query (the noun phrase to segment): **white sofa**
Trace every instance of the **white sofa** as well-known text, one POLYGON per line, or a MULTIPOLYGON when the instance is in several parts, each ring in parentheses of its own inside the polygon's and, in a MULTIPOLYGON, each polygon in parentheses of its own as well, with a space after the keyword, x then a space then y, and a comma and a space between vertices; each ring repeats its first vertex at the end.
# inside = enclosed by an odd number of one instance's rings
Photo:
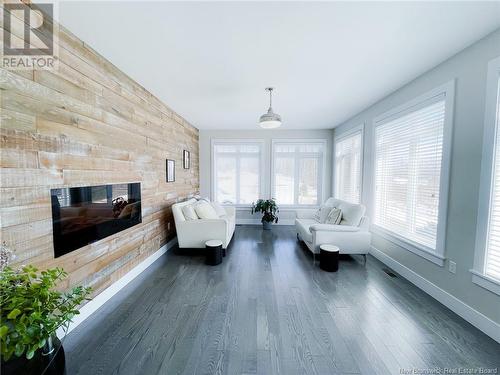
POLYGON ((186 201, 174 204, 172 208, 176 228, 178 243, 180 248, 205 248, 205 242, 208 240, 217 239, 223 241, 223 248, 226 249, 230 242, 234 232, 235 226, 235 207, 224 207, 225 214, 216 219, 208 219, 186 220, 181 207, 196 203, 198 201, 194 198, 186 201))
POLYGON ((297 212, 297 216, 295 223, 298 238, 303 241, 312 252, 316 254, 320 252, 319 247, 322 244, 332 244, 340 247, 340 254, 361 254, 366 256, 370 249, 371 235, 369 231, 369 220, 365 215, 365 206, 358 204, 354 204, 332 198, 330 198, 325 202, 324 206, 341 208, 342 212, 342 219, 339 225, 321 224, 314 217, 317 210, 301 210, 297 212))

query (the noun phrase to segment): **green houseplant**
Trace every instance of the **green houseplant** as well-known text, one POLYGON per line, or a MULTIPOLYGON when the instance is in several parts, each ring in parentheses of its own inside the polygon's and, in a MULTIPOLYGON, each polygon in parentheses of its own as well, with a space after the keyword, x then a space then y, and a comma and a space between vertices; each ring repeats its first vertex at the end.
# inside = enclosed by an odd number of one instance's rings
POLYGON ((263 225, 263 230, 270 230, 273 222, 278 224, 278 218, 277 213, 280 211, 274 199, 262 200, 264 199, 259 199, 256 203, 252 204, 252 214, 259 212, 262 212, 263 215, 261 221, 263 225))
MULTIPOLYGON (((56 347, 62 349, 61 345, 56 335, 56 331, 60 328, 67 328, 73 317, 80 312, 76 309, 91 294, 91 288, 78 286, 65 293, 55 290, 56 284, 66 277, 67 273, 61 268, 51 269, 39 272, 34 266, 25 266, 16 270, 7 266, 0 272, 0 307, 1 311, 0 334, 2 365, 2 373, 8 374, 23 369, 23 373, 32 373, 44 368, 52 359, 43 358, 53 353, 56 347)), ((64 350, 58 350, 54 353, 62 352, 64 358, 64 350)))

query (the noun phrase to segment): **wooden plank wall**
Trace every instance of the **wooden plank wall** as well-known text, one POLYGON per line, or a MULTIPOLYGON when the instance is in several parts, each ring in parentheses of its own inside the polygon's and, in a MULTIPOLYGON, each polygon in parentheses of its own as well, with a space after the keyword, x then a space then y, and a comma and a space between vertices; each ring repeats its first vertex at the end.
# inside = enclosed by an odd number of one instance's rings
MULTIPOLYGON (((0 129, 1 133, 0 176, 0 218, 1 240, 15 252, 15 264, 33 264, 41 268, 60 266, 70 273, 63 288, 81 284, 93 286, 96 294, 117 280, 176 235, 170 207, 178 199, 183 199, 199 191, 198 130, 67 30, 60 26, 58 40, 58 52, 59 66, 57 71, 8 71, 0 68, 0 129), (50 197, 50 188, 120 183, 141 182, 143 223, 56 259, 53 254, 53 248, 50 197), (165 158, 176 160, 176 183, 165 183, 165 158), (182 169, 182 153, 184 149, 191 151, 191 169, 182 169)), ((10 32, 16 37, 22 38, 22 30, 4 30, 2 25, 1 33, 10 32)))

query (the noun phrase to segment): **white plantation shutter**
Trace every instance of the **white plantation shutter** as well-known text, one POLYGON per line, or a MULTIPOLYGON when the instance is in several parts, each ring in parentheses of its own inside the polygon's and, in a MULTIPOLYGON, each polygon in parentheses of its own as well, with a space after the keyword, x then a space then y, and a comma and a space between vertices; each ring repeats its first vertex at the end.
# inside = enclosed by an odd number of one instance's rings
POLYGON ((289 142, 291 141, 275 141, 273 144, 273 191, 272 195, 276 200, 278 204, 287 205, 317 205, 321 203, 321 196, 323 176, 323 161, 325 149, 325 142, 321 141, 289 142))
POLYGON ((214 192, 214 200, 220 203, 233 204, 250 204, 260 198, 261 164, 262 144, 255 142, 237 142, 233 143, 225 142, 218 143, 213 144, 213 173, 212 177, 214 192))
POLYGON ((500 132, 499 127, 500 122, 499 118, 500 104, 500 77, 497 84, 496 113, 495 126, 496 130, 494 152, 493 176, 491 198, 488 231, 486 247, 485 268, 485 274, 500 281, 500 132))
POLYGON ((423 103, 411 111, 407 111, 378 123, 375 129, 375 214, 374 223, 378 226, 401 237, 424 247, 431 251, 436 251, 439 204, 439 197, 445 113, 445 100, 444 94, 423 103))
POLYGON ((335 142, 335 197, 353 203, 359 203, 361 198, 360 196, 361 190, 361 158, 362 136, 362 131, 360 130, 352 134, 341 138, 335 142))
POLYGON ((294 204, 295 190, 295 157, 288 155, 282 155, 274 159, 274 192, 273 197, 281 204, 287 204, 292 205, 294 204))

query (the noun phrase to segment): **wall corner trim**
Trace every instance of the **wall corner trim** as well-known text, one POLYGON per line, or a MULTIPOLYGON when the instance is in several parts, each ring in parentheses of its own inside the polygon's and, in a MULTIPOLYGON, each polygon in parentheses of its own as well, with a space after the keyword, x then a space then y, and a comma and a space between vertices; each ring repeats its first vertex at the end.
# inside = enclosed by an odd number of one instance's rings
POLYGON ((370 249, 370 254, 389 267, 393 269, 413 284, 450 309, 455 313, 471 324, 496 341, 500 344, 500 325, 454 296, 450 294, 394 259, 372 245, 370 249))
POLYGON ((138 276, 160 257, 177 244, 177 237, 175 237, 155 252, 145 259, 121 278, 117 281, 108 287, 86 304, 80 309, 80 314, 75 316, 65 333, 61 327, 57 331, 57 336, 61 339, 89 317, 122 289, 138 276))

